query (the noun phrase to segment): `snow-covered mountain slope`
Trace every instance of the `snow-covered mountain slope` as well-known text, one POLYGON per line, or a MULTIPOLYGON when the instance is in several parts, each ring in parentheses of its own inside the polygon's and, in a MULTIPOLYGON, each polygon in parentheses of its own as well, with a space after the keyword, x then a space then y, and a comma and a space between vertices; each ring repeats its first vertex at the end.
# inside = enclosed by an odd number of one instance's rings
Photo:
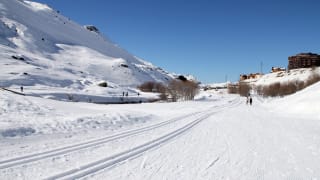
POLYGON ((100 81, 105 81, 114 88, 119 87, 134 87, 146 81, 155 81, 166 82, 172 78, 172 75, 159 68, 132 55, 123 49, 113 43, 98 32, 80 25, 65 17, 56 11, 46 5, 31 1, 15 0, 1 0, 0 3, 0 65, 1 69, 0 74, 0 86, 8 87, 15 86, 32 86, 39 85, 49 87, 90 90, 92 86, 96 86, 100 81))

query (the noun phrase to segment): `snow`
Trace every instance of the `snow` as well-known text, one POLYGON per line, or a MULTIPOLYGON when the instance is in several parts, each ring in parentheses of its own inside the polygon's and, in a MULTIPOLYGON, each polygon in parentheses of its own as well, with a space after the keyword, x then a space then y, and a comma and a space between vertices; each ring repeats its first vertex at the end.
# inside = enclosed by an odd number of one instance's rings
POLYGON ((319 91, 320 87, 320 83, 318 83, 310 87, 308 87, 303 91, 301 91, 289 96, 284 99, 278 99, 271 103, 271 106, 276 107, 277 107, 277 111, 283 112, 287 114, 294 114, 297 116, 320 119, 320 114, 314 112, 320 112, 320 101, 316 101, 320 99, 320 93, 316 93, 319 91), (277 106, 277 104, 281 104, 283 106, 277 106))
POLYGON ((320 84, 318 83, 293 95, 282 98, 264 99, 255 96, 253 106, 245 105, 245 98, 214 91, 204 91, 198 96, 196 101, 171 103, 155 103, 116 105, 104 105, 76 102, 66 102, 29 96, 23 96, 4 91, 0 91, 1 106, 0 111, 1 116, 0 123, 0 144, 2 148, 0 155, 0 179, 25 179, 64 178, 115 179, 319 179, 320 175, 318 170, 320 159, 320 137, 319 96, 320 84))
MULTIPOLYGON (((5 0, 1 0, 0 5, 1 9, 0 26, 1 33, 0 38, 0 63, 1 67, 0 78, 0 86, 14 89, 21 86, 30 86, 25 89, 33 90, 37 86, 41 86, 43 92, 35 91, 28 91, 28 93, 40 93, 37 95, 46 94, 53 86, 60 91, 78 94, 92 94, 100 96, 108 96, 116 92, 120 95, 123 91, 137 93, 136 87, 146 81, 156 81, 166 83, 175 76, 151 64, 134 56, 113 43, 101 34, 92 32, 54 10, 47 5, 31 1, 5 0), (103 90, 96 85, 102 81, 106 82, 112 86, 103 90), (98 90, 101 94, 96 94, 98 90)), ((57 96, 52 99, 60 99, 57 96)))
POLYGON ((307 68, 302 68, 300 69, 293 69, 287 72, 285 71, 278 72, 266 74, 264 75, 260 78, 256 80, 255 80, 254 84, 258 86, 261 85, 268 85, 277 82, 283 83, 287 83, 289 81, 306 81, 309 77, 311 75, 314 73, 320 74, 320 68, 313 68, 315 69, 307 68))
MULTIPOLYGON (((29 1, 1 0, 0 35, 0 168, 0 180, 19 179, 137 179, 226 179, 244 180, 253 179, 320 179, 320 93, 320 82, 287 97, 265 98, 254 95, 252 106, 246 105, 245 98, 234 95, 227 94, 225 89, 217 89, 201 91, 194 101, 169 103, 146 103, 158 95, 151 93, 143 93, 135 88, 137 84, 149 80, 166 81, 175 76, 130 54, 97 33, 91 32, 60 14, 48 6, 29 1), (111 104, 123 102, 143 102, 136 104, 111 104), (101 82, 108 82, 108 87, 97 86, 101 82), (123 97, 123 92, 129 92, 129 97, 123 97), (20 86, 25 88, 20 93, 20 86)), ((279 81, 286 82, 298 79, 304 80, 314 71, 319 72, 319 68, 315 70, 307 69, 292 70, 288 73, 279 74, 275 73, 265 75, 254 83, 261 84, 268 84, 279 81)), ((211 84, 217 87, 224 84, 211 84)))
POLYGON ((35 2, 29 1, 23 1, 27 4, 29 4, 32 9, 36 11, 52 11, 52 9, 47 5, 35 2))

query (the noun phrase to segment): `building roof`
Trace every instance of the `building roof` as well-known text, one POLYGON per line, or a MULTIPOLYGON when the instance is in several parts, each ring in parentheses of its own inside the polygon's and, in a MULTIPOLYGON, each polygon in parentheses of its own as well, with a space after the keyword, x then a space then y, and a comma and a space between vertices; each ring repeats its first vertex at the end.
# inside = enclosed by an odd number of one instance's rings
POLYGON ((309 52, 307 53, 300 53, 295 56, 320 56, 320 55, 313 53, 309 52))

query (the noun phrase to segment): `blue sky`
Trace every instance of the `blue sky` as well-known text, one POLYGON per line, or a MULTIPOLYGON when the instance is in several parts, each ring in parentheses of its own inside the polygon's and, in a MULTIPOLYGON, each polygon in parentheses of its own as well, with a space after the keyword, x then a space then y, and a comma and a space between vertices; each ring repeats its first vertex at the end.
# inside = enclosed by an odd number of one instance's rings
POLYGON ((239 74, 246 73, 260 72, 260 65, 262 61, 263 73, 269 72, 272 66, 278 66, 287 67, 287 57, 302 52, 309 52, 320 53, 320 0, 314 0, 75 0, 35 0, 47 4, 73 20, 83 25, 90 24, 96 25, 102 33, 114 42, 133 54, 169 71, 184 74, 191 74, 204 83, 223 82, 227 78, 232 81, 238 80, 239 74))

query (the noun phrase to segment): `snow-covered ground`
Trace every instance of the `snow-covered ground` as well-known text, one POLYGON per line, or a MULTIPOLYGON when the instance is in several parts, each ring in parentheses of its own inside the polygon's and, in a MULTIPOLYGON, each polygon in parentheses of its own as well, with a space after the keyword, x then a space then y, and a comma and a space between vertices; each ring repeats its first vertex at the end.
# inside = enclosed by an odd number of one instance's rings
POLYGON ((119 105, 102 105, 86 103, 65 102, 29 96, 21 96, 5 91, 0 91, 0 143, 1 147, 0 158, 0 179, 73 179, 77 178, 100 179, 231 179, 320 179, 320 101, 319 96, 320 82, 308 88, 289 97, 270 99, 263 99, 255 96, 253 106, 246 105, 245 100, 237 96, 220 93, 203 92, 197 97, 198 101, 170 103, 154 103, 119 105))
MULTIPOLYGON (((126 102, 145 102, 157 97, 156 94, 139 92, 135 87, 145 81, 168 82, 177 75, 171 74, 128 53, 96 31, 91 31, 67 18, 48 6, 31 1, 17 0, 0 0, 0 148, 0 179, 126 179, 230 179, 234 180, 263 179, 305 179, 320 180, 320 82, 298 93, 282 98, 263 99, 255 96, 253 106, 246 105, 243 98, 225 93, 226 89, 216 89, 200 92, 195 101, 171 103, 151 103, 114 105, 94 104, 89 102, 105 103, 126 102), (11 92, 19 92, 22 85, 25 96, 11 92), (97 86, 102 82, 106 82, 108 87, 97 86), (128 92, 128 96, 124 96, 123 92, 128 92)), ((307 69, 302 69, 283 73, 267 74, 257 81, 257 85, 279 81, 284 82, 297 79, 305 80, 312 71, 307 69)))

